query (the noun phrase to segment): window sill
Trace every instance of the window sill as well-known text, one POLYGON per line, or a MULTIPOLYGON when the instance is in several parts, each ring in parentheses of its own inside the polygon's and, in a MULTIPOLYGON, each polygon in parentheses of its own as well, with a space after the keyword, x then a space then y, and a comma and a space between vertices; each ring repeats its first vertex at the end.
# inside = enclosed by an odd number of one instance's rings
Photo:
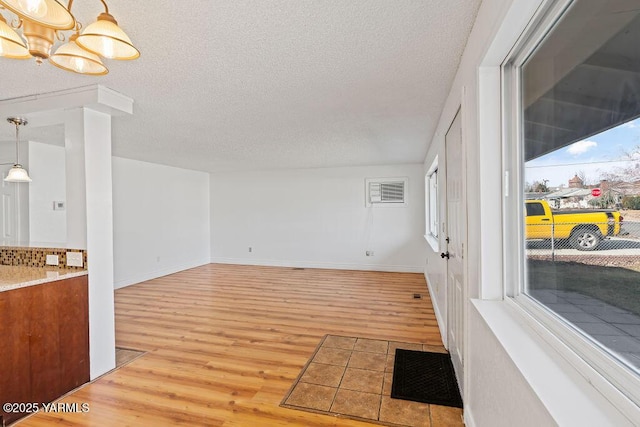
MULTIPOLYGON (((559 351, 546 340, 555 338, 539 324, 540 330, 531 323, 534 322, 524 310, 509 300, 493 301, 471 300, 473 305, 501 345, 503 350, 513 362, 521 374, 549 413, 559 425, 633 425, 632 419, 640 419, 640 409, 612 386, 599 388, 593 378, 600 375, 593 370, 585 376, 584 366, 580 366, 580 370, 571 362, 572 358, 559 351)), ((564 348, 567 353, 571 350, 564 348)))
POLYGON ((437 238, 430 234, 425 234, 424 237, 425 239, 433 250, 434 252, 438 252, 439 250, 439 242, 437 238))

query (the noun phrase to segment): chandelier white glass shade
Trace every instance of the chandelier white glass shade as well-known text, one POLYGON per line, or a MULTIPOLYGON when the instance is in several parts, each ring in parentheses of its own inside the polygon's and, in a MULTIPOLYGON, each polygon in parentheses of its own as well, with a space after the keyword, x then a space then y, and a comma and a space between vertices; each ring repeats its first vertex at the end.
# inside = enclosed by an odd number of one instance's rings
POLYGON ((102 56, 106 58, 124 60, 132 60, 138 58, 140 55, 139 51, 134 47, 129 37, 118 26, 116 20, 108 13, 103 13, 98 16, 97 21, 86 27, 81 33, 77 40, 78 45, 89 51, 102 56))
POLYGON ((32 57, 28 50, 25 43, 22 39, 7 23, 4 17, 0 14, 0 56, 15 59, 28 59, 32 57))
POLYGON ((16 59, 23 59, 34 57, 39 64, 48 59, 57 67, 77 73, 95 75, 103 75, 109 71, 97 55, 110 59, 129 60, 138 58, 140 54, 127 35, 118 25, 114 17, 110 14, 105 0, 100 0, 106 11, 98 16, 97 21, 83 29, 81 25, 70 12, 74 0, 70 0, 65 8, 58 0, 0 0, 0 10, 5 9, 15 14, 17 18, 9 25, 4 17, 0 14, 0 56, 16 59), (65 40, 64 30, 74 30, 75 32, 66 43, 61 46, 51 55, 52 48, 56 40, 65 40), (22 29, 22 36, 16 31, 22 29))
POLYGON ((70 37, 69 42, 59 47, 55 53, 50 57, 49 61, 54 65, 60 68, 82 74, 99 75, 103 75, 108 73, 108 69, 103 64, 98 55, 85 50, 78 46, 76 42, 78 35, 74 34, 70 37))
POLYGON ((19 126, 22 125, 24 126, 28 123, 26 119, 15 117, 10 117, 6 119, 10 123, 14 124, 16 128, 16 161, 12 168, 9 171, 4 181, 9 182, 31 182, 32 180, 29 176, 27 171, 22 166, 19 161, 19 126))

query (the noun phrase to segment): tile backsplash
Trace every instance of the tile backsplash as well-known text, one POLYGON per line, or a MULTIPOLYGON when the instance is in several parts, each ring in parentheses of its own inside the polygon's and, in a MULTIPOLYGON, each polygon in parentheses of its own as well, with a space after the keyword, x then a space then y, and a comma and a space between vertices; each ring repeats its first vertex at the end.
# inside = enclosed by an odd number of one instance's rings
POLYGON ((25 266, 37 267, 60 268, 74 269, 83 270, 87 268, 87 250, 62 248, 43 248, 21 247, 0 247, 0 265, 25 266), (82 252, 83 267, 67 267, 66 252, 82 252), (58 259, 59 265, 55 266, 46 266, 46 255, 57 255, 58 259))

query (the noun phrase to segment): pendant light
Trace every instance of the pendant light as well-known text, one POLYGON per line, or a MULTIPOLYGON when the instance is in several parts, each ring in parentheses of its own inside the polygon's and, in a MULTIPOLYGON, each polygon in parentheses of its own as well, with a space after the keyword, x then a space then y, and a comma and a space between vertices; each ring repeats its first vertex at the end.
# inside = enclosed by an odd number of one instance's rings
POLYGON ((19 126, 21 125, 26 126, 27 120, 23 118, 13 117, 8 117, 7 121, 14 124, 16 128, 16 162, 13 166, 9 171, 4 181, 9 182, 31 182, 32 180, 29 176, 27 170, 23 168, 19 161, 19 126))

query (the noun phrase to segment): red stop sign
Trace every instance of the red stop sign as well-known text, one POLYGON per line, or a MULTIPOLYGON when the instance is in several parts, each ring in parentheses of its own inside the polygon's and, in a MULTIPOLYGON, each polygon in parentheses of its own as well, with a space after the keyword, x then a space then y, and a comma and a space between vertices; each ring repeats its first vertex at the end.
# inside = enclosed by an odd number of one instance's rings
POLYGON ((599 197, 602 193, 600 188, 595 188, 593 189, 592 189, 591 193, 593 197, 599 197))

